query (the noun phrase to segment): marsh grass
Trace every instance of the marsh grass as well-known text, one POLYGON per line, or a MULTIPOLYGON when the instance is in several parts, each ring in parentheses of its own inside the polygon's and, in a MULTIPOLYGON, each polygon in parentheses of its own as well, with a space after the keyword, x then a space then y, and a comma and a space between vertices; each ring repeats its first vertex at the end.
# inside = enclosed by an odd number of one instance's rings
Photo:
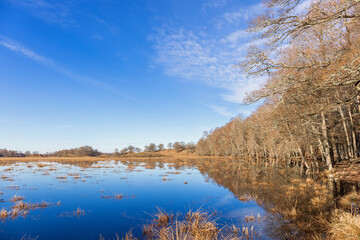
POLYGON ((7 188, 11 190, 16 190, 16 191, 21 189, 19 188, 21 187, 11 184, 13 185, 8 186, 7 188))
POLYGON ((355 240, 359 240, 360 238, 360 215, 355 215, 341 210, 337 210, 334 214, 332 221, 330 224, 330 228, 331 239, 338 240, 338 239, 355 240))
POLYGON ((180 174, 182 172, 178 171, 173 172, 169 171, 164 173, 169 174, 180 174))
MULTIPOLYGON (((120 193, 114 193, 114 195, 112 196, 107 195, 103 196, 101 196, 101 198, 106 199, 114 199, 118 200, 125 199, 134 198, 137 196, 133 194, 132 195, 120 193)), ((103 191, 102 189, 101 194, 103 191)))
POLYGON ((354 191, 342 197, 339 201, 339 205, 344 209, 348 211, 354 212, 358 212, 360 204, 360 194, 354 191))
POLYGON ((57 176, 56 179, 67 179, 67 176, 65 175, 60 175, 62 176, 57 176))
POLYGON ((87 212, 79 207, 77 209, 69 212, 70 211, 63 212, 59 215, 56 216, 58 217, 75 217, 79 218, 81 216, 87 215, 90 211, 87 212))
POLYGON ((1 209, 0 213, 0 217, 1 219, 5 219, 12 213, 10 211, 3 209, 1 209))
POLYGON ((251 215, 246 215, 245 218, 246 223, 247 222, 251 222, 255 220, 257 218, 255 216, 251 215))
MULTIPOLYGON (((118 234, 116 234, 116 236, 114 238, 110 239, 107 240, 136 240, 138 239, 134 237, 131 230, 129 232, 125 234, 125 237, 120 238, 118 234)), ((105 237, 104 237, 100 234, 99 240, 106 240, 105 237)))
MULTIPOLYGON (((0 219, 4 221, 5 220, 10 217, 11 218, 16 218, 20 216, 24 216, 23 217, 27 216, 30 212, 30 210, 40 209, 41 208, 46 208, 55 205, 55 204, 45 202, 45 201, 38 203, 23 202, 24 197, 16 195, 15 196, 9 200, 15 204, 9 208, 9 210, 2 208, 0 212, 0 219)), ((56 205, 59 205, 59 201, 58 204, 56 205)))
POLYGON ((24 198, 25 197, 21 196, 15 194, 9 201, 11 202, 15 202, 24 200, 24 198))
POLYGON ((194 211, 190 210, 184 215, 175 215, 168 213, 162 209, 157 208, 157 212, 153 215, 153 219, 150 224, 143 225, 143 233, 146 239, 171 240, 220 240, 230 239, 234 240, 243 239, 252 239, 255 235, 253 225, 250 229, 249 227, 238 228, 234 225, 230 226, 226 225, 221 227, 217 222, 217 218, 214 218, 214 214, 199 210, 194 211))

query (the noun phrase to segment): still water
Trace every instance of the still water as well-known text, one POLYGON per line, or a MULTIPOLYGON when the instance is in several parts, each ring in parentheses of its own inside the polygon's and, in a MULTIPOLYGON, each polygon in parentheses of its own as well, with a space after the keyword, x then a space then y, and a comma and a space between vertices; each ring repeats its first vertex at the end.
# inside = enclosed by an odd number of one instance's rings
POLYGON ((143 225, 148 223, 158 208, 176 214, 198 209, 215 212, 217 220, 220 224, 233 224, 240 228, 253 226, 257 233, 255 238, 266 239, 277 238, 268 233, 269 225, 274 219, 263 206, 253 199, 249 198, 249 192, 246 200, 242 199, 241 194, 220 181, 230 178, 231 184, 241 185, 241 181, 232 175, 234 170, 219 172, 219 166, 188 164, 179 166, 169 163, 158 162, 150 164, 139 162, 135 164, 124 161, 104 161, 85 165, 79 164, 62 164, 54 162, 19 163, 0 166, 0 208, 10 211, 16 202, 9 201, 16 195, 24 197, 23 202, 39 203, 46 202, 48 207, 36 207, 24 215, 4 217, 0 225, 0 239, 19 239, 27 237, 42 239, 99 239, 100 234, 107 239, 113 238, 117 234, 121 237, 131 229, 135 236, 141 238, 143 225), (250 215, 261 216, 262 221, 246 221, 245 217, 250 215), (217 180, 216 173, 222 180, 217 180))

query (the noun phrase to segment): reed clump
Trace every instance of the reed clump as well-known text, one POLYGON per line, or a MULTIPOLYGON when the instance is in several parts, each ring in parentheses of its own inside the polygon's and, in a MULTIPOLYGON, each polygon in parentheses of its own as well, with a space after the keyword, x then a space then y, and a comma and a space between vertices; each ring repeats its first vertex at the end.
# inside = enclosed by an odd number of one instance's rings
POLYGON ((121 200, 126 198, 126 199, 130 198, 134 198, 136 197, 133 193, 132 195, 121 193, 114 193, 114 195, 113 196, 109 195, 111 196, 105 195, 106 196, 101 196, 101 198, 108 199, 112 199, 121 200))
POLYGON ((253 238, 254 234, 253 228, 245 228, 241 229, 234 226, 226 226, 220 227, 219 225, 213 217, 213 214, 201 210, 193 211, 189 211, 184 215, 176 215, 170 214, 159 208, 151 223, 144 226, 143 229, 143 233, 146 239, 171 240, 182 240, 186 239, 191 240, 218 240, 233 239, 231 240, 249 239, 253 238))
POLYGON ((332 221, 330 224, 330 231, 331 239, 337 240, 339 239, 356 240, 360 239, 360 215, 357 215, 343 211, 344 210, 338 210, 333 213, 335 214, 334 215, 332 221))
POLYGON ((0 218, 2 219, 6 219, 11 213, 11 212, 4 209, 1 209, 0 214, 0 218))
POLYGON ((339 200, 339 205, 344 209, 348 211, 349 211, 353 212, 358 210, 360 205, 360 194, 354 191, 346 195, 339 200))
POLYGON ((24 198, 25 197, 21 196, 15 194, 9 201, 12 202, 16 202, 24 200, 24 198))

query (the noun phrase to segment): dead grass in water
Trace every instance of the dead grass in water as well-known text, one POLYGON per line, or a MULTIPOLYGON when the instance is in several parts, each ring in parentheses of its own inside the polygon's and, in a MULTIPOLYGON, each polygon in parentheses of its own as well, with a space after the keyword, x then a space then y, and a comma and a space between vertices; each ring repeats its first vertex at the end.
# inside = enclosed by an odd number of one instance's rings
POLYGON ((238 228, 234 226, 226 226, 220 227, 213 214, 200 210, 194 211, 189 211, 183 216, 170 214, 158 207, 158 212, 153 215, 152 223, 144 225, 143 229, 143 233, 146 239, 173 240, 183 240, 187 239, 192 240, 220 240, 230 239, 234 240, 247 239, 252 239, 255 235, 253 227, 249 228, 248 227, 238 228))

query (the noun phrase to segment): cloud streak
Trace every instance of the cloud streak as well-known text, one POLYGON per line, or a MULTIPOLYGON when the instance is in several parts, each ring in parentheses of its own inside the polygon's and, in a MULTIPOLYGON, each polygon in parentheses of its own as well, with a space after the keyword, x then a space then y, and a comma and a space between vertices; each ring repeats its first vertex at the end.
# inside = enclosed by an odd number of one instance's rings
POLYGON ((262 3, 258 3, 260 4, 253 5, 249 7, 245 8, 241 8, 234 11, 228 12, 226 12, 223 16, 223 17, 228 23, 235 24, 239 24, 245 21, 248 21, 252 19, 252 18, 260 13, 262 13, 264 9, 264 5, 262 3))
POLYGON ((28 9, 30 13, 36 16, 49 22, 57 23, 62 24, 67 24, 74 23, 70 16, 73 14, 71 9, 75 9, 72 5, 73 1, 63 0, 65 1, 43 0, 7 0, 18 6, 28 9))
POLYGON ((221 96, 223 100, 234 103, 242 103, 247 92, 257 89, 262 83, 262 81, 248 78, 243 74, 241 74, 239 69, 233 66, 243 60, 247 52, 247 47, 251 45, 263 44, 259 41, 250 42, 251 35, 243 30, 239 30, 214 37, 202 34, 197 34, 191 30, 170 28, 160 30, 157 36, 153 37, 155 52, 155 62, 164 67, 166 74, 188 80, 193 81, 200 81, 210 86, 227 90, 221 96))
POLYGON ((0 45, 10 50, 30 59, 34 61, 49 67, 61 74, 71 79, 85 84, 90 85, 115 94, 133 100, 132 97, 122 93, 116 89, 109 85, 103 82, 90 77, 81 75, 70 70, 56 63, 52 60, 38 54, 31 50, 12 40, 0 35, 0 45))
POLYGON ((227 108, 221 106, 215 105, 206 105, 210 108, 215 112, 225 117, 231 117, 235 115, 235 114, 232 113, 227 110, 227 108))

